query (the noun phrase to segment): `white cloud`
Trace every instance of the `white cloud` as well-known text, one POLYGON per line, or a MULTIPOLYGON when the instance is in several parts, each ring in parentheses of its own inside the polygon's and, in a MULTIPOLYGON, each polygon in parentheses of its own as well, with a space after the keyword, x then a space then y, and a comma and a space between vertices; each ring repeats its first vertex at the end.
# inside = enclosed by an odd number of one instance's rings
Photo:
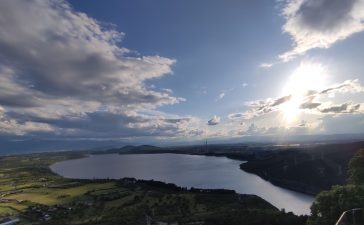
POLYGON ((169 94, 172 94, 173 92, 174 91, 168 88, 162 88, 161 90, 169 94))
POLYGON ((162 116, 145 113, 156 109, 161 106, 180 103, 186 99, 173 96, 170 89, 156 90, 144 84, 148 80, 161 78, 172 73, 172 67, 176 60, 159 56, 131 56, 131 50, 121 47, 120 43, 125 34, 117 31, 112 27, 102 26, 100 22, 83 13, 75 11, 66 1, 58 0, 45 1, 41 0, 20 1, 16 0, 5 0, 0 2, 0 106, 3 112, 0 121, 0 133, 8 132, 22 135, 39 131, 60 132, 56 135, 70 136, 85 135, 89 136, 106 135, 120 136, 167 135, 182 135, 190 130, 186 128, 196 129, 185 125, 190 122, 191 118, 168 115, 162 116))
POLYGON ((225 92, 221 92, 217 98, 216 97, 216 101, 218 101, 224 98, 225 96, 225 92))
POLYGON ((1 115, 0 120, 0 133, 11 134, 20 135, 24 135, 28 133, 29 132, 35 132, 39 133, 48 132, 54 132, 55 130, 51 125, 44 123, 33 122, 29 121, 22 123, 17 122, 15 119, 9 119, 1 115))
POLYGON ((364 29, 364 0, 286 0, 283 10, 283 15, 286 21, 283 27, 283 31, 291 36, 293 43, 293 49, 280 55, 279 58, 284 61, 288 61, 306 52, 311 49, 318 48, 328 48, 338 41, 343 40, 358 32, 362 32, 364 29))
POLYGON ((264 68, 270 68, 275 64, 271 63, 263 63, 259 65, 259 67, 264 68))

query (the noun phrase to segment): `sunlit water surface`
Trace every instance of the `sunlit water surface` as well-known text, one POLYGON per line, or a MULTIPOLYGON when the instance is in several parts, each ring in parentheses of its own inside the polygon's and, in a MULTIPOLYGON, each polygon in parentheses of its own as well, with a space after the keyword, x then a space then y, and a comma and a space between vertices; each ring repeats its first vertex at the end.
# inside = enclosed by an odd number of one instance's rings
POLYGON ((254 194, 261 197, 280 209, 284 208, 287 211, 291 211, 297 214, 309 214, 309 209, 314 199, 310 196, 285 189, 275 186, 256 175, 245 172, 239 169, 239 165, 243 162, 222 157, 200 156, 194 155, 172 154, 133 154, 129 155, 110 154, 106 155, 92 155, 86 158, 65 161, 54 164, 50 167, 53 171, 65 177, 70 178, 92 179, 95 178, 116 178, 133 177, 139 179, 151 180, 152 179, 175 184, 179 186, 186 187, 206 188, 213 189, 217 188, 230 189, 243 194, 254 194))

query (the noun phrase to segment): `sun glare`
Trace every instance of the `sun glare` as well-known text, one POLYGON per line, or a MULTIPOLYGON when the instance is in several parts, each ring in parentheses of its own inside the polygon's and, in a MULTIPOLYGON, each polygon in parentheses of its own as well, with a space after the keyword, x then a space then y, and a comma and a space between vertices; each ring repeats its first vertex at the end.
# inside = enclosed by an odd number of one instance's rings
POLYGON ((308 91, 319 90, 324 89, 327 79, 327 73, 325 68, 323 65, 315 63, 303 63, 294 71, 283 89, 283 93, 285 96, 289 95, 291 96, 290 100, 283 104, 281 109, 283 113, 283 117, 286 124, 291 124, 299 120, 299 115, 301 111, 300 106, 304 101, 308 91))

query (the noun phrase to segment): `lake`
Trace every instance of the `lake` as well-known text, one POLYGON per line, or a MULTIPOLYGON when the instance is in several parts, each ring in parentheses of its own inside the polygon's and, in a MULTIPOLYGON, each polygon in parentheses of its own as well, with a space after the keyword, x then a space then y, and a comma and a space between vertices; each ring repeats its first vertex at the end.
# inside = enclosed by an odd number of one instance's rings
POLYGON ((284 208, 287 212, 290 211, 298 215, 310 213, 310 207, 314 199, 312 196, 307 195, 275 186, 256 175, 242 171, 239 166, 243 162, 222 157, 176 154, 133 154, 127 155, 110 154, 106 155, 92 155, 86 158, 64 161, 51 165, 51 170, 64 177, 71 178, 91 179, 96 178, 112 178, 117 179, 127 177, 133 177, 137 179, 151 180, 151 179, 175 184, 184 187, 190 187, 216 189, 221 188, 234 190, 239 193, 244 194, 253 194, 261 197, 280 209, 284 208))

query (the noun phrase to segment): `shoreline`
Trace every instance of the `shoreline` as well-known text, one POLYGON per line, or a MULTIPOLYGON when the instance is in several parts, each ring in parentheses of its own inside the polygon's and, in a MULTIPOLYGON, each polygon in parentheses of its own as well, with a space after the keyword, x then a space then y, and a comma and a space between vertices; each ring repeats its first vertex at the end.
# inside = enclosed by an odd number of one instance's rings
MULTIPOLYGON (((180 183, 174 180, 166 180, 153 178, 153 176, 149 176, 150 178, 143 176, 124 175, 118 176, 112 176, 108 179, 108 175, 100 175, 93 177, 90 174, 85 176, 81 175, 70 175, 70 173, 62 174, 61 170, 53 170, 50 164, 50 170, 58 175, 68 179, 95 180, 102 179, 117 180, 125 178, 133 178, 143 180, 153 180, 162 182, 175 184, 179 187, 183 188, 212 189, 209 187, 195 186, 192 184, 188 185, 180 183)), ((259 175, 242 170, 233 166, 238 174, 240 170, 242 174, 243 173, 251 174, 258 177, 266 182, 268 186, 271 185, 278 189, 277 190, 278 192, 280 188, 282 192, 282 197, 285 198, 285 195, 295 195, 299 203, 301 201, 308 202, 303 204, 309 204, 309 206, 305 206, 304 209, 308 208, 308 212, 302 213, 297 213, 297 215, 309 215, 309 208, 313 201, 315 196, 280 186, 266 180, 259 175)), ((229 186, 225 186, 220 184, 218 189, 222 189, 234 191, 239 194, 252 194, 264 199, 274 205, 278 208, 285 208, 290 211, 295 211, 295 209, 289 209, 291 208, 280 201, 274 198, 267 196, 267 192, 261 192, 263 193, 253 191, 252 187, 248 185, 248 189, 244 189, 244 185, 240 188, 229 186)), ((126 153, 120 155, 145 155, 166 154, 199 156, 210 157, 214 155, 194 154, 179 153, 169 152, 165 152, 161 153, 159 152, 157 153, 135 153, 126 153)), ((234 159, 220 155, 219 155, 213 157, 223 157, 235 161, 236 166, 239 167, 241 160, 234 159)), ((100 154, 92 155, 85 155, 83 158, 91 156, 91 157, 100 155, 100 154)), ((103 155, 113 155, 116 153, 109 153, 107 154, 101 154, 103 155)), ((252 186, 257 182, 253 181, 252 186)), ((238 182, 238 180, 234 179, 235 180, 238 182)))
MULTIPOLYGON (((305 184, 298 184, 293 181, 289 181, 289 180, 286 181, 267 177, 262 174, 242 168, 242 165, 248 163, 249 160, 237 159, 239 158, 228 156, 229 155, 213 154, 196 154, 176 152, 155 152, 151 153, 114 153, 96 154, 88 153, 79 158, 70 159, 64 160, 64 161, 75 160, 85 158, 92 156, 103 155, 117 154, 122 155, 132 155, 149 154, 153 155, 154 154, 172 154, 191 155, 195 155, 213 157, 224 157, 232 160, 236 160, 242 162, 239 167, 239 169, 247 173, 256 175, 259 177, 275 186, 302 194, 308 195, 312 197, 314 197, 323 190, 320 190, 310 191, 310 189, 306 187, 300 187, 299 185, 305 186, 303 185, 305 184)), ((63 161, 60 161, 48 166, 49 167, 53 173, 54 172, 51 168, 52 165, 63 162, 63 161)), ((74 178, 63 177, 68 179, 72 179, 74 178)), ((87 181, 87 178, 83 178, 86 179, 87 181)))

